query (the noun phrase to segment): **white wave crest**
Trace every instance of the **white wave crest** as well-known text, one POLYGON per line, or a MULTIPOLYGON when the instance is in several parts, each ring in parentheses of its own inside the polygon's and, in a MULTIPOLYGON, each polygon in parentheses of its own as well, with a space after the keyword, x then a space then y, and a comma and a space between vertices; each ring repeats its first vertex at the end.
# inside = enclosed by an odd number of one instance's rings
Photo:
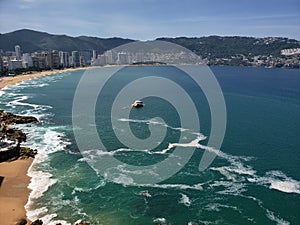
POLYGON ((164 218, 157 218, 152 221, 155 223, 166 223, 166 219, 164 218))
POLYGON ((288 225, 291 223, 282 219, 283 218, 276 217, 272 211, 267 210, 267 214, 266 214, 268 218, 272 221, 276 222, 277 224, 278 225, 288 225))
POLYGON ((262 177, 256 176, 248 179, 249 182, 256 183, 269 187, 270 189, 274 189, 282 192, 289 193, 293 193, 300 194, 300 182, 290 177, 289 177, 281 171, 268 171, 265 176, 262 177))
POLYGON ((118 121, 125 122, 139 123, 143 123, 148 125, 152 124, 150 125, 159 125, 169 128, 173 130, 178 130, 182 132, 189 131, 189 129, 185 128, 178 127, 180 128, 170 126, 167 124, 162 122, 155 119, 144 120, 130 119, 125 118, 121 118, 119 119, 118 120, 118 121))
POLYGON ((191 201, 189 197, 187 195, 180 193, 181 195, 181 199, 180 197, 179 203, 181 203, 188 207, 190 206, 192 202, 191 201))
POLYGON ((6 95, 6 92, 2 90, 0 90, 0 97, 4 95, 5 93, 6 95))
POLYGON ((218 212, 221 211, 222 207, 223 208, 231 209, 235 211, 241 212, 241 211, 238 207, 229 205, 226 205, 218 203, 211 203, 207 205, 206 204, 205 210, 210 211, 214 211, 218 212))
POLYGON ((31 169, 30 169, 27 175, 31 177, 31 182, 28 187, 31 191, 30 194, 29 199, 33 200, 34 199, 40 198, 43 194, 43 193, 47 191, 49 187, 56 183, 56 180, 52 179, 51 180, 52 174, 45 172, 39 171, 35 171, 31 169))
POLYGON ((188 189, 193 190, 197 190, 201 191, 203 190, 202 183, 198 183, 198 184, 191 185, 183 184, 152 184, 138 185, 144 187, 149 187, 165 189, 175 189, 186 190, 188 189))
POLYGON ((88 193, 94 190, 96 190, 100 188, 101 187, 105 186, 106 182, 104 180, 100 180, 102 181, 97 185, 95 187, 87 188, 83 188, 75 186, 72 192, 72 194, 75 194, 75 192, 84 192, 88 193))
MULTIPOLYGON (((48 154, 58 151, 64 150, 69 143, 68 141, 63 141, 63 133, 58 132, 54 130, 56 127, 49 128, 43 127, 36 127, 26 127, 28 134, 28 142, 25 144, 34 149, 38 149, 38 153, 35 158, 31 166, 28 171, 28 176, 31 177, 31 181, 28 187, 31 191, 29 196, 28 201, 25 207, 28 218, 33 221, 41 217, 40 215, 46 213, 47 208, 35 209, 33 205, 35 200, 43 196, 43 195, 48 189, 51 186, 57 182, 56 180, 52 178, 52 174, 42 171, 37 168, 40 164, 44 162, 48 156, 48 154)), ((51 218, 47 214, 46 220, 49 221, 53 218, 53 214, 51 218)), ((49 222, 45 224, 50 224, 49 222)))
MULTIPOLYGON (((170 143, 167 148, 156 152, 145 149, 143 150, 136 149, 122 148, 110 151, 100 150, 101 149, 93 150, 89 150, 85 151, 86 154, 84 155, 88 155, 91 160, 93 157, 93 155, 102 156, 112 156, 118 154, 116 153, 129 152, 141 152, 149 154, 161 154, 161 155, 165 154, 173 148, 178 147, 195 147, 195 148, 199 146, 198 142, 199 142, 205 139, 206 138, 202 135, 197 137, 195 137, 197 138, 188 143, 170 143)), ((85 161, 87 159, 80 159, 81 161, 85 161)))

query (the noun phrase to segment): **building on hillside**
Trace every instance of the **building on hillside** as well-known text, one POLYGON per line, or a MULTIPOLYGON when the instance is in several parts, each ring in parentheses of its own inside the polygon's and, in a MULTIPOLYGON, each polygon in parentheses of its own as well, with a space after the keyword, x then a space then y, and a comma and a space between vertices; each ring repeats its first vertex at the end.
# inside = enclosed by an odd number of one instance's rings
POLYGON ((291 55, 300 54, 300 48, 293 48, 291 49, 285 49, 281 50, 281 55, 286 55, 287 56, 291 55))

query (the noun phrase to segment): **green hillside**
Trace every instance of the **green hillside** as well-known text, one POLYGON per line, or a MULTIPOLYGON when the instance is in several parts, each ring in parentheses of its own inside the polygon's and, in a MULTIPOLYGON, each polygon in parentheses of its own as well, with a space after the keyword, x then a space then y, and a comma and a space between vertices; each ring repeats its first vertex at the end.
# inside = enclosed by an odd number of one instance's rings
POLYGON ((14 51, 14 45, 20 45, 23 52, 31 52, 47 50, 57 50, 68 51, 68 52, 76 50, 96 50, 101 53, 107 50, 129 42, 134 41, 129 39, 115 38, 109 38, 105 39, 101 38, 93 37, 82 36, 78 37, 72 37, 64 35, 56 35, 25 29, 24 29, 0 35, 0 48, 4 51, 14 51))
POLYGON ((268 55, 279 56, 282 49, 293 48, 300 48, 300 42, 296 40, 285 38, 272 38, 274 37, 266 38, 243 37, 235 36, 229 37, 211 36, 206 37, 194 38, 179 37, 177 38, 162 38, 156 39, 167 41, 181 45, 191 50, 204 58, 209 57, 227 58, 231 56, 239 54, 248 55, 268 55))

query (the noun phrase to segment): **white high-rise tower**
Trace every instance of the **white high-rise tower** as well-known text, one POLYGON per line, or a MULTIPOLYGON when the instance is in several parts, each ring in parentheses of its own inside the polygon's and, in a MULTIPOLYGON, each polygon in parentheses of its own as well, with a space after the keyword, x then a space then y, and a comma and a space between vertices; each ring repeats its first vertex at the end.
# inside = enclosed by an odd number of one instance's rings
POLYGON ((19 59, 17 60, 21 59, 21 50, 19 45, 16 45, 15 48, 16 59, 19 59))

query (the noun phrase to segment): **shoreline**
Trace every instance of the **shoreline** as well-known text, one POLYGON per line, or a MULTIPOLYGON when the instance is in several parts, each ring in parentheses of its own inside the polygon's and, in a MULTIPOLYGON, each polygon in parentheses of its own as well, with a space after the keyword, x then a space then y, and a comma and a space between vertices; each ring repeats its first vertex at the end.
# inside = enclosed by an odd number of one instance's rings
POLYGON ((25 159, 19 159, 9 162, 4 162, 0 163, 0 174, 3 178, 0 188, 0 213, 1 223, 8 225, 14 225, 22 219, 26 219, 28 223, 31 222, 27 219, 26 212, 25 207, 24 207, 28 200, 29 195, 31 190, 27 187, 30 183, 31 179, 27 174, 30 167, 34 159, 32 158, 25 159))
MULTIPOLYGON (((29 196, 31 191, 28 187, 31 182, 31 177, 28 176, 28 172, 35 158, 28 158, 26 159, 19 159, 12 161, 6 161, 0 163, 0 212, 1 224, 10 225, 14 225, 22 220, 26 221, 29 225, 31 221, 27 218, 25 206, 29 200, 29 196)), ((29 74, 20 75, 5 77, 0 77, 0 90, 7 86, 14 85, 23 81, 44 76, 87 69, 91 67, 80 67, 76 68, 68 68, 63 70, 59 70, 45 71, 29 74)))
POLYGON ((80 70, 84 70, 93 67, 78 67, 76 68, 69 68, 61 70, 53 70, 45 71, 29 74, 25 74, 12 76, 0 77, 0 90, 5 87, 8 86, 16 84, 23 81, 39 77, 48 76, 46 75, 51 75, 59 73, 70 72, 80 70))

